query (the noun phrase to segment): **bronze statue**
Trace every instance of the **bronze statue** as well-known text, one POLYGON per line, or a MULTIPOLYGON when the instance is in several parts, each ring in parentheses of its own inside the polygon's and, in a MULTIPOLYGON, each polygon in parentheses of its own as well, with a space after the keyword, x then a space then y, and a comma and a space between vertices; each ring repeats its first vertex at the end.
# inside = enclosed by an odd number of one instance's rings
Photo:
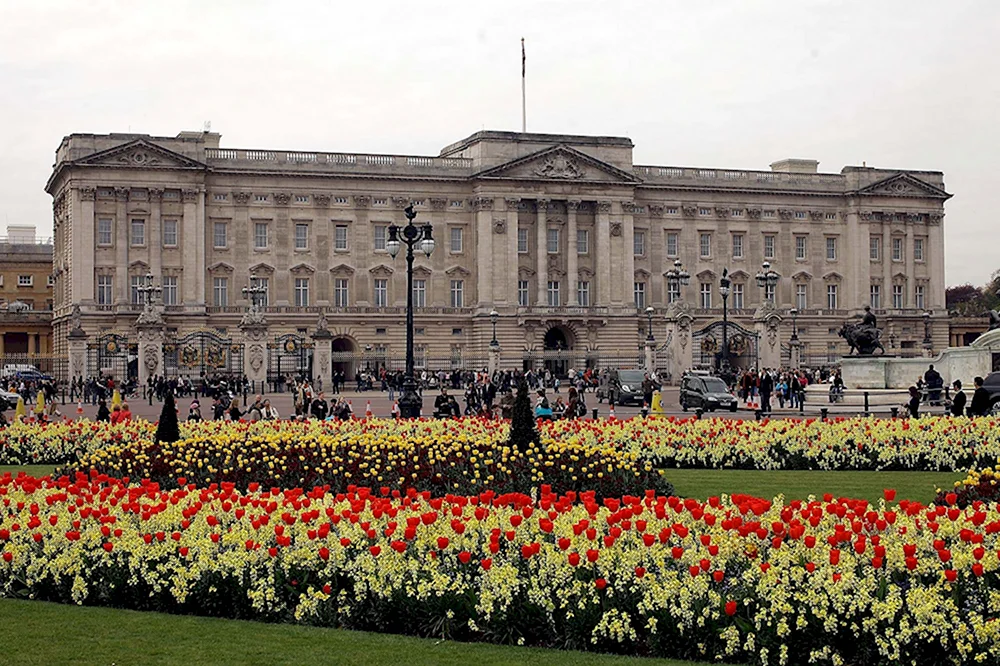
POLYGON ((882 331, 877 328, 877 319, 869 306, 865 306, 861 322, 856 324, 845 323, 838 332, 839 336, 844 338, 849 346, 849 355, 856 351, 860 355, 874 355, 877 349, 880 353, 885 354, 885 348, 880 341, 882 331))

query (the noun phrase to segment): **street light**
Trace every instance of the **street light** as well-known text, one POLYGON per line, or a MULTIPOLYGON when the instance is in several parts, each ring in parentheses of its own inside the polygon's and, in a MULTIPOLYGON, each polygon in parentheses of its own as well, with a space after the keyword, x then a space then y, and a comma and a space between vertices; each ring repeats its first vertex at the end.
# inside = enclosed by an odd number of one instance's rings
POLYGON ((925 347, 930 347, 932 343, 930 328, 930 324, 931 312, 925 311, 922 316, 923 316, 924 330, 924 338, 923 343, 925 347))
POLYGON ((769 261, 764 261, 761 266, 761 270, 754 276, 759 287, 764 290, 764 298, 762 302, 769 300, 773 303, 774 299, 774 289, 780 279, 780 274, 771 269, 771 265, 769 261))
POLYGON ((683 269, 681 260, 678 257, 673 264, 673 268, 664 273, 668 286, 668 302, 673 302, 675 293, 677 301, 681 299, 681 286, 687 286, 690 282, 690 274, 683 269))
POLYGON ((135 288, 139 295, 141 303, 149 310, 152 306, 154 296, 158 296, 162 291, 162 287, 152 285, 154 277, 151 273, 148 273, 140 279, 142 279, 141 284, 135 288))
POLYGON ((408 222, 404 228, 394 224, 389 225, 386 246, 388 252, 394 259, 401 248, 402 243, 406 245, 407 276, 406 341, 406 367, 399 404, 401 418, 419 418, 423 402, 417 392, 417 385, 414 375, 414 367, 413 274, 414 247, 418 247, 428 258, 434 250, 435 244, 432 234, 432 227, 429 223, 418 226, 413 224, 416 213, 411 205, 403 209, 408 222))
POLYGON ((792 320, 793 331, 790 340, 794 342, 798 341, 796 320, 797 321, 798 310, 795 308, 790 309, 790 313, 792 320))
POLYGON ((260 281, 260 279, 256 276, 252 274, 249 277, 249 286, 243 287, 241 291, 244 298, 250 300, 251 304, 251 310, 256 312, 259 308, 263 298, 266 293, 267 289, 260 281))
POLYGON ((499 346, 499 343, 496 334, 496 327, 499 316, 499 313, 493 308, 489 314, 492 326, 492 339, 490 343, 490 348, 495 348, 499 346))
POLYGON ((722 348, 718 369, 724 369, 728 371, 729 364, 728 359, 729 354, 728 343, 728 306, 727 302, 731 287, 731 281, 728 277, 728 268, 724 268, 720 282, 719 291, 723 300, 723 334, 722 348))
POLYGON ((647 317, 648 326, 647 327, 647 336, 646 338, 647 342, 654 342, 654 337, 652 331, 652 318, 654 311, 653 306, 646 306, 645 313, 647 317))

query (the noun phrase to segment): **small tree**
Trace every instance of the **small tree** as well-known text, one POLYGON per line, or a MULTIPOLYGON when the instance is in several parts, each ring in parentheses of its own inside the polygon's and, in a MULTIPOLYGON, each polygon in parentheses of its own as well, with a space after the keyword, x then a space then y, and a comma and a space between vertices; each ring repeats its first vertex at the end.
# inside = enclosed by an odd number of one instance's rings
POLYGON ((512 420, 509 441, 510 446, 517 449, 523 453, 528 449, 529 444, 539 442, 539 437, 536 429, 529 396, 529 391, 526 381, 522 378, 517 387, 517 393, 513 409, 512 420))
POLYGON ((178 441, 181 437, 180 436, 175 402, 172 393, 168 391, 162 408, 158 423, 155 440, 158 443, 164 442, 169 443, 178 441))

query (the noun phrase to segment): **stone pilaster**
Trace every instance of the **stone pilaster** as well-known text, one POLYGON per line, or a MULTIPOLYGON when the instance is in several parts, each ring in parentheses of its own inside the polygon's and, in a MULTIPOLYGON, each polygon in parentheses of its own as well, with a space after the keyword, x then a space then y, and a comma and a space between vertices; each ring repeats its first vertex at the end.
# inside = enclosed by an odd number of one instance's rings
POLYGON ((548 280, 547 265, 548 260, 547 245, 547 220, 548 200, 541 199, 537 200, 536 234, 536 249, 537 253, 536 260, 537 298, 536 305, 541 306, 547 305, 547 284, 548 280))
POLYGON ((474 226, 476 243, 477 283, 477 302, 482 306, 491 306, 500 295, 494 291, 494 282, 492 278, 493 260, 493 217, 494 199, 481 198, 474 214, 474 226))
POLYGON ((86 378, 87 374, 87 335, 82 329, 77 328, 70 331, 68 335, 69 373, 71 381, 79 378, 86 378))
POLYGON ((149 188, 148 195, 150 212, 147 244, 150 272, 159 279, 162 285, 162 261, 162 246, 163 240, 161 214, 161 202, 163 190, 158 188, 149 188))
POLYGON ((780 325, 782 318, 770 301, 766 301, 757 311, 754 316, 755 328, 758 338, 758 369, 765 368, 775 369, 781 367, 780 325))
POLYGON ((577 231, 577 213, 580 201, 571 200, 566 202, 567 212, 567 278, 566 282, 567 298, 566 303, 568 307, 578 306, 577 283, 579 279, 578 270, 577 231))
POLYGON ((324 391, 328 391, 332 385, 332 341, 333 337, 329 330, 318 328, 312 336, 314 343, 314 353, 311 378, 314 386, 322 386, 324 391))
POLYGON ((491 376, 500 368, 501 349, 500 345, 490 345, 488 349, 488 371, 491 376))
POLYGON ((506 224, 505 230, 507 242, 506 283, 506 301, 509 306, 516 306, 518 302, 517 284, 518 280, 518 235, 520 198, 505 198, 506 224))
POLYGON ((666 322, 667 372, 672 384, 679 384, 681 375, 692 367, 693 363, 692 336, 692 329, 693 318, 686 303, 682 301, 676 301, 669 307, 666 322))
POLYGON ((656 344, 655 340, 646 339, 644 346, 644 367, 645 371, 651 374, 656 371, 656 361, 655 356, 656 344))
POLYGON ((597 201, 596 206, 596 259, 595 270, 597 277, 597 288, 595 306, 609 306, 611 299, 611 253, 610 220, 611 203, 607 201, 597 201))
MULTIPOLYGON (((622 302, 627 306, 634 303, 633 288, 635 277, 634 234, 634 220, 633 215, 634 203, 630 202, 621 203, 622 213, 623 277, 622 275, 623 291, 622 302)), ((652 301, 651 285, 647 285, 647 303, 652 301)))
POLYGON ((239 326, 243 334, 244 352, 243 370, 248 379, 258 392, 263 390, 267 379, 267 344, 268 324, 262 313, 251 308, 243 318, 239 326))
POLYGON ((116 212, 114 236, 116 264, 113 288, 113 303, 130 303, 130 286, 128 273, 130 232, 129 228, 130 224, 127 213, 127 202, 130 188, 119 187, 114 189, 116 194, 116 212))

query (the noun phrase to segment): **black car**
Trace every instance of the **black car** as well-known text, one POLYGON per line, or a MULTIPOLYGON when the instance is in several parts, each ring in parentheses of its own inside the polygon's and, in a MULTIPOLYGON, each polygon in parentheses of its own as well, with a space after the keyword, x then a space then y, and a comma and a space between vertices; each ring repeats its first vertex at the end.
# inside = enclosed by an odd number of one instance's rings
POLYGON ((989 392, 990 396, 991 413, 995 415, 1000 415, 1000 372, 993 372, 985 377, 983 387, 989 392))
POLYGON ((726 384, 720 378, 708 375, 692 375, 684 375, 680 391, 680 406, 685 412, 690 408, 712 411, 719 409, 728 409, 733 412, 737 411, 738 403, 736 398, 729 390, 726 384))

